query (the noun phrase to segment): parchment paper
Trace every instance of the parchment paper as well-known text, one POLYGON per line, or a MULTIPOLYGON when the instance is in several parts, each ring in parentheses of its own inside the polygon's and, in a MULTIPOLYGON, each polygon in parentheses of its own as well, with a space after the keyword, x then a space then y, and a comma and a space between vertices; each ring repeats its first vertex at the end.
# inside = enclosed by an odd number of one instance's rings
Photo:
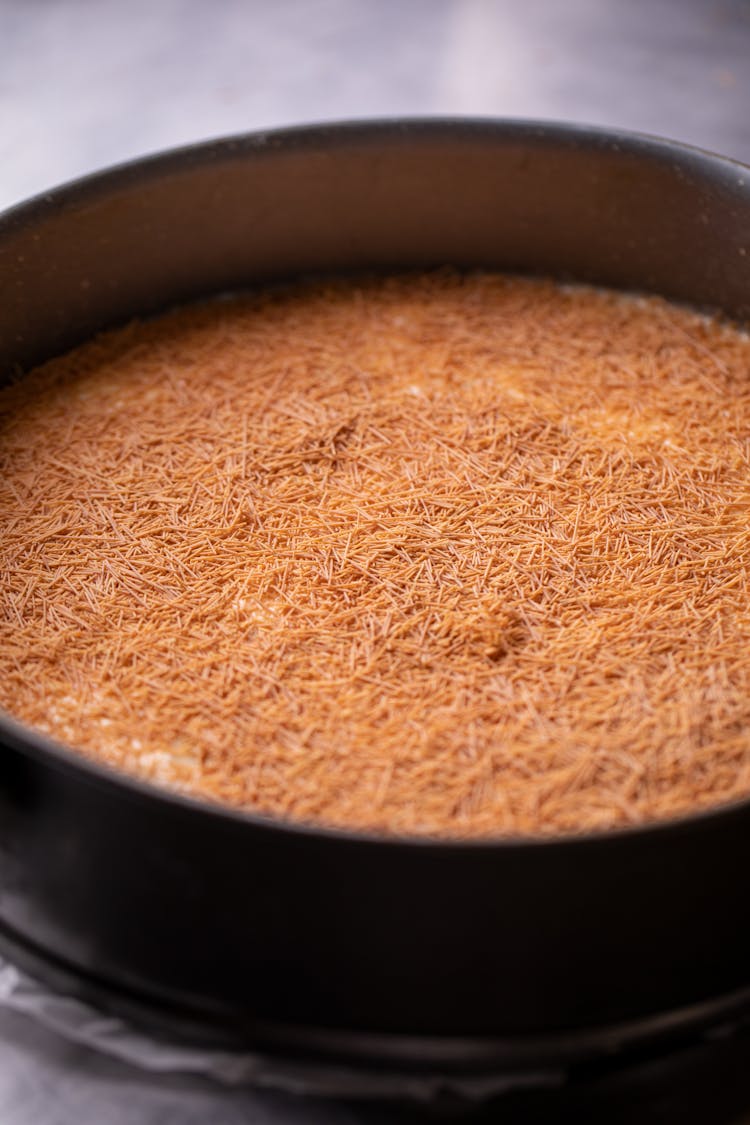
POLYGON ((398 1099, 432 1102, 447 1094, 471 1101, 479 1101, 519 1087, 556 1085, 565 1080, 562 1072, 517 1075, 479 1076, 414 1076, 379 1070, 373 1073, 342 1067, 311 1066, 296 1060, 281 1060, 250 1052, 236 1052, 187 1046, 160 1038, 119 1018, 102 1012, 72 996, 53 991, 0 958, 0 1007, 32 1017, 37 1023, 69 1040, 151 1073, 202 1075, 226 1086, 248 1086, 319 1097, 398 1099))

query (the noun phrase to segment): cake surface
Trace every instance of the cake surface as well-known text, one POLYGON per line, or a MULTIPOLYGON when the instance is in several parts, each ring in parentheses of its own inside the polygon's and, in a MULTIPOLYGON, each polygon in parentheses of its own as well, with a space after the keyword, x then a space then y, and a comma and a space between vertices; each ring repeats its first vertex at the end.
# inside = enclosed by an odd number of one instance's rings
POLYGON ((192 306, 99 337, 0 391, 0 567, 0 705, 17 718, 90 756, 183 791, 292 820, 389 833, 477 836, 563 833, 654 820, 750 794, 750 520, 750 338, 737 327, 664 301, 530 279, 446 273, 308 284, 192 306))

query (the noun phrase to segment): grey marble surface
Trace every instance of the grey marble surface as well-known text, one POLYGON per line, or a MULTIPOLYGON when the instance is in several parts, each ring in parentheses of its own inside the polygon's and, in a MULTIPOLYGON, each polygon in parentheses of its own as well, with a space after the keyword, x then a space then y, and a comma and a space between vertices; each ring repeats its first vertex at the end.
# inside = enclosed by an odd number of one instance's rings
POLYGON ((750 161, 750 4, 745 0, 272 0, 4 0, 0 0, 0 207, 89 170, 143 153, 224 133, 312 120, 411 113, 488 114, 574 119, 665 134, 750 161))
MULTIPOLYGON (((487 114, 567 119, 647 131, 694 143, 750 162, 750 2, 746 0, 272 0, 0 0, 0 208, 82 173, 147 152, 223 134, 313 120, 404 114, 487 114)), ((58 1125, 241 1122, 277 1125, 351 1125, 365 1119, 351 1109, 244 1090, 225 1091, 194 1080, 141 1074, 38 1027, 26 1016, 0 1010, 0 1125, 58 1125)))

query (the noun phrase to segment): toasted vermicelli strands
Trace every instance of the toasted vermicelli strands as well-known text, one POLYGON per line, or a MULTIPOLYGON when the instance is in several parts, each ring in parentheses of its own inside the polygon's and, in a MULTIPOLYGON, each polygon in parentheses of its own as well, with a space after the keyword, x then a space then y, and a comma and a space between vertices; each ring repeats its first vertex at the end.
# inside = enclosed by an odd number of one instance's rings
POLYGON ((568 832, 667 817, 750 793, 750 339, 737 327, 664 301, 530 279, 441 273, 308 284, 196 305, 100 337, 0 391, 0 703, 20 719, 89 755, 180 789, 268 814, 376 831, 461 836, 568 832))

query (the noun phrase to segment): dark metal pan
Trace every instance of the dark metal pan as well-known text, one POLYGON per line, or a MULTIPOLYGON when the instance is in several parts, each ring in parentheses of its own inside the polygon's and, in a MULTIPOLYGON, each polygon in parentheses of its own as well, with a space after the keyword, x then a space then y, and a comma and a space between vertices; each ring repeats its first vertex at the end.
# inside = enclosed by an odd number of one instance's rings
MULTIPOLYGON (((561 838, 456 842, 387 838, 287 824, 179 797, 85 760, 4 717, 0 724, 0 946, 41 975, 201 1039, 377 1065, 523 1073, 647 1044, 741 1019, 750 1006, 750 803, 746 802, 645 827, 561 838)), ((654 292, 750 317, 750 169, 672 142, 572 126, 488 121, 434 120, 338 125, 251 135, 167 153, 79 181, 18 207, 0 219, 0 369, 8 378, 108 326, 194 297, 302 274, 441 265, 498 267, 654 292)))

